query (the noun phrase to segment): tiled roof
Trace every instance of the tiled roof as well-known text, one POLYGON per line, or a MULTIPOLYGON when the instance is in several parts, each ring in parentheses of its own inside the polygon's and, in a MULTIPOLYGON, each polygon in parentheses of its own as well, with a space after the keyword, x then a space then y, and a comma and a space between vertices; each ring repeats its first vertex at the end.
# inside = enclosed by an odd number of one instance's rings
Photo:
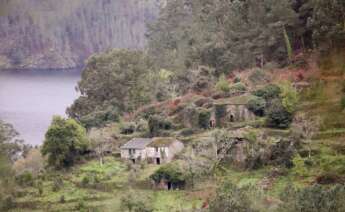
POLYGON ((151 138, 134 138, 128 142, 122 146, 121 145, 121 149, 143 149, 149 144, 153 141, 152 140, 151 138))

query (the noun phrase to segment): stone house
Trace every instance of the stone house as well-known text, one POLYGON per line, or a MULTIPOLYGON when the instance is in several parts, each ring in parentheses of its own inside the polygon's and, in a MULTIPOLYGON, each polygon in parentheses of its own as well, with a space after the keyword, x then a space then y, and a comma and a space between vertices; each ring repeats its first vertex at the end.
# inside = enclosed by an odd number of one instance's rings
POLYGON ((173 159, 176 154, 182 151, 184 147, 183 143, 173 138, 134 138, 128 142, 121 147, 121 158, 123 159, 130 160, 134 163, 138 162, 136 161, 146 160, 151 163, 160 164, 169 162, 173 159))
POLYGON ((213 110, 211 114, 210 125, 211 127, 218 126, 223 126, 227 123, 237 122, 241 122, 255 120, 255 114, 252 112, 248 110, 247 105, 250 100, 253 96, 251 95, 240 95, 242 96, 238 96, 227 98, 216 100, 214 103, 213 110))

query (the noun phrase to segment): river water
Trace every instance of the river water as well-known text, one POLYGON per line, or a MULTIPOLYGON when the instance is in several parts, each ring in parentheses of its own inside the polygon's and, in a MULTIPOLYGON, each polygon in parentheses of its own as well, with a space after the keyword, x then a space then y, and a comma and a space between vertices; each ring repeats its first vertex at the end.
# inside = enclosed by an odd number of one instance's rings
POLYGON ((27 71, 12 71, 0 72, 0 119, 12 124, 16 130, 20 133, 20 137, 25 140, 26 143, 34 145, 39 145, 43 143, 45 133, 52 120, 53 115, 60 115, 65 116, 65 111, 68 106, 72 104, 79 94, 75 90, 77 83, 80 79, 80 70, 73 70, 63 71, 59 70, 53 71, 34 70, 30 71, 26 70, 27 71))

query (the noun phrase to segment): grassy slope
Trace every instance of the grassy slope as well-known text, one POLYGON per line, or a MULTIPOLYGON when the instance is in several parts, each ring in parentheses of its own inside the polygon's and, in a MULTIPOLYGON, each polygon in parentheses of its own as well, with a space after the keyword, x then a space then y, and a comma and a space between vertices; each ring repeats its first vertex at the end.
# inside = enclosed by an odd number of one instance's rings
MULTIPOLYGON (((133 190, 137 193, 142 193, 142 195, 147 195, 152 196, 152 204, 156 211, 164 211, 168 208, 172 210, 187 209, 194 207, 200 207, 201 201, 186 191, 156 191, 140 186, 130 186, 128 182, 128 177, 129 173, 124 163, 111 157, 107 157, 105 163, 101 168, 97 160, 90 161, 83 165, 76 167, 72 170, 63 174, 63 186, 59 191, 53 192, 53 181, 50 179, 44 179, 44 190, 42 196, 38 195, 38 190, 34 188, 27 188, 23 191, 28 195, 18 199, 18 203, 20 207, 12 211, 78 211, 78 205, 82 200, 88 208, 96 208, 101 211, 120 211, 121 198, 127 194, 129 190, 133 190), (96 186, 81 186, 80 184, 86 175, 97 175, 100 183, 96 186), (61 196, 64 196, 65 202, 61 203, 61 196)), ((154 165, 147 165, 139 174, 136 179, 134 184, 149 180, 148 177, 159 167, 154 165)))

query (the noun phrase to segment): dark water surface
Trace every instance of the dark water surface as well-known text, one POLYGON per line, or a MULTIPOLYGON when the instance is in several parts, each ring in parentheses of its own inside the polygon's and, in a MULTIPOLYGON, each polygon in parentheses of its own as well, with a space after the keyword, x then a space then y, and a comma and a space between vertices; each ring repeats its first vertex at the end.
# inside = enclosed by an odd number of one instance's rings
POLYGON ((78 95, 75 89, 81 75, 80 70, 69 70, 63 71, 59 70, 53 71, 35 70, 29 71, 12 71, 0 72, 0 119, 12 124, 21 135, 25 142, 34 145, 42 144, 45 133, 52 119, 52 115, 65 115, 65 111, 68 106, 72 104, 74 100, 78 95))

